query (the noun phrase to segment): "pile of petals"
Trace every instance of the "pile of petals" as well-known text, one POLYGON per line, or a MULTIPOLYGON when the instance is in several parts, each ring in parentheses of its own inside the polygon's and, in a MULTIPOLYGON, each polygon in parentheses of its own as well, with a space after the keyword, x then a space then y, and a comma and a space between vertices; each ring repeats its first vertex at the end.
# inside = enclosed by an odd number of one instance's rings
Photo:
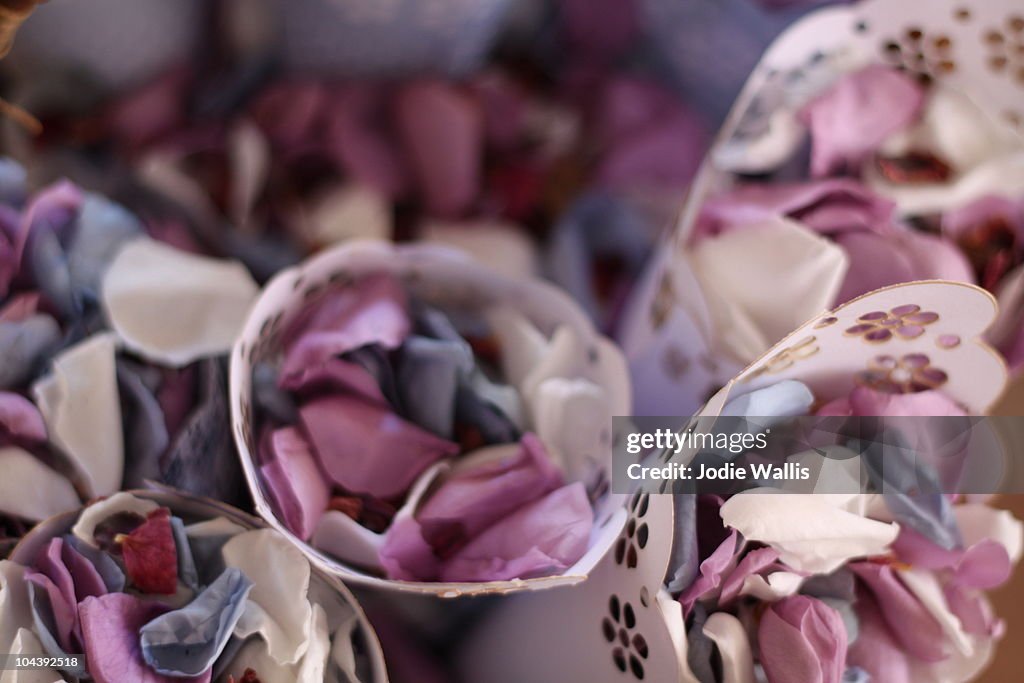
MULTIPOLYGON (((998 293, 1004 305, 996 342, 1015 366, 1020 363, 1021 301, 1024 253, 1024 143, 1011 128, 982 110, 966 96, 940 84, 924 84, 897 70, 875 65, 845 75, 801 106, 780 105, 716 152, 717 164, 731 171, 722 190, 705 201, 690 242, 690 257, 696 277, 712 291, 710 308, 723 334, 725 352, 746 363, 782 336, 822 310, 886 285, 915 280, 942 279, 976 283, 998 293)), ((921 326, 907 326, 904 335, 920 334, 921 326)))
POLYGON ((358 624, 354 609, 339 599, 315 599, 323 581, 296 548, 271 529, 250 529, 226 517, 198 518, 166 508, 149 499, 122 492, 82 509, 72 528, 63 523, 32 558, 0 561, 0 647, 17 655, 43 655, 56 658, 84 652, 84 664, 46 672, 47 680, 92 680, 98 683, 162 683, 170 681, 289 681, 313 683, 367 680, 360 671, 353 638, 358 624))
MULTIPOLYGON (((688 680, 723 681, 715 671, 735 672, 729 680, 753 680, 755 666, 769 683, 839 682, 936 683, 971 680, 987 663, 1004 628, 984 594, 1007 580, 1024 547, 1024 528, 1011 514, 943 491, 936 472, 887 453, 884 467, 869 450, 848 452, 831 461, 838 466, 866 464, 875 493, 783 494, 761 488, 727 497, 690 494, 676 496, 676 544, 666 586, 686 627, 688 680)), ((846 396, 816 397, 803 382, 787 380, 731 399, 722 414, 764 418, 798 416, 963 416, 963 408, 938 390, 897 393, 859 385, 846 396)), ((822 459, 822 450, 801 455, 822 459)))
MULTIPOLYGON (((243 261, 260 281, 318 248, 355 237, 432 240, 461 246, 502 271, 545 272, 579 298, 602 323, 611 322, 658 235, 674 218, 680 199, 678 189, 687 185, 701 158, 709 132, 699 118, 654 70, 620 65, 641 50, 639 8, 621 8, 605 21, 618 25, 596 30, 588 9, 573 1, 552 7, 551 25, 534 28, 552 35, 541 48, 534 39, 512 40, 511 54, 496 55, 461 79, 387 74, 361 79, 321 72, 261 69, 278 46, 271 43, 229 65, 169 64, 162 76, 114 90, 75 96, 62 112, 40 83, 23 83, 25 106, 42 101, 38 113, 47 125, 43 148, 87 151, 93 156, 123 163, 145 187, 173 200, 176 208, 160 222, 177 227, 173 240, 243 261)), ((230 53, 232 46, 222 27, 209 32, 221 52, 230 53)))
POLYGON ((365 276, 343 291, 329 293, 300 313, 283 334, 283 358, 278 368, 258 364, 254 371, 254 399, 262 419, 258 464, 263 483, 279 520, 297 537, 341 559, 400 580, 481 581, 527 578, 561 573, 578 561, 587 549, 593 520, 591 494, 600 494, 598 481, 579 462, 583 439, 565 440, 563 419, 577 419, 574 429, 596 433, 610 414, 605 389, 583 377, 574 377, 569 357, 555 360, 552 348, 572 348, 567 327, 548 340, 522 315, 504 308, 480 312, 452 311, 451 316, 414 298, 402 283, 386 274, 365 276), (570 406, 589 408, 581 415, 570 406))
MULTIPOLYGON (((148 238, 144 224, 121 206, 63 180, 30 194, 21 168, 9 160, 0 160, 0 467, 7 475, 0 480, 0 525, 4 538, 17 538, 28 524, 79 507, 82 502, 154 479, 231 500, 239 489, 240 471, 230 438, 224 363, 215 357, 227 352, 248 305, 256 293, 256 285, 242 267, 184 253, 148 238)), ((10 546, 4 540, 0 557, 10 546)))

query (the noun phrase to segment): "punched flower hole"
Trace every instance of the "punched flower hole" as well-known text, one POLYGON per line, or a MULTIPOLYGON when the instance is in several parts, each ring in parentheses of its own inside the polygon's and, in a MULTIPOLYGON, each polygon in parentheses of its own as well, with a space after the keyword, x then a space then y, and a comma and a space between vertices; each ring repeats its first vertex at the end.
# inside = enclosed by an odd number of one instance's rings
POLYGON ((869 343, 884 343, 896 337, 906 339, 914 339, 925 333, 925 327, 939 321, 939 316, 936 312, 923 311, 920 306, 913 304, 905 304, 886 311, 874 311, 863 314, 857 320, 856 324, 846 329, 844 333, 846 336, 859 337, 869 343))
POLYGON ((947 382, 948 376, 945 371, 932 365, 929 356, 921 353, 912 353, 897 357, 886 355, 877 356, 869 361, 868 369, 858 374, 856 378, 857 383, 881 392, 892 394, 908 394, 937 389, 947 382))
POLYGON ((645 549, 649 540, 650 532, 648 525, 641 520, 646 516, 649 506, 649 494, 643 493, 636 493, 632 498, 629 505, 631 515, 615 545, 614 552, 614 559, 617 564, 632 569, 636 568, 639 560, 639 551, 645 549))
POLYGON ((643 635, 635 631, 637 623, 636 613, 631 602, 621 600, 618 596, 613 594, 609 599, 608 614, 602 619, 601 630, 605 641, 612 646, 612 660, 615 667, 622 673, 630 673, 638 680, 643 680, 645 676, 644 662, 650 655, 649 647, 643 635))

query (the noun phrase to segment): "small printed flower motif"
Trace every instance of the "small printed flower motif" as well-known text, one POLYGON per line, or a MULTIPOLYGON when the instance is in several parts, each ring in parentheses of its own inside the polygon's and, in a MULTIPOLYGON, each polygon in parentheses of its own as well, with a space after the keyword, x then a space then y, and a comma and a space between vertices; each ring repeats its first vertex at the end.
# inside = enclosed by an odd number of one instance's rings
POLYGON ((629 671, 640 681, 645 676, 643 661, 649 657, 649 647, 644 637, 639 633, 632 633, 637 624, 635 610, 630 602, 621 600, 617 595, 612 595, 609 600, 608 616, 603 619, 601 626, 603 635, 606 641, 613 645, 612 656, 616 668, 623 673, 629 671))
POLYGON ((614 550, 614 558, 616 563, 632 569, 637 567, 639 556, 639 551, 645 548, 649 540, 649 529, 647 524, 641 521, 648 511, 649 501, 649 494, 639 493, 634 495, 629 505, 631 514, 629 519, 616 543, 614 550))
POLYGON ((764 374, 774 374, 787 369, 799 360, 807 358, 819 352, 821 348, 816 344, 817 339, 813 336, 808 336, 788 347, 781 350, 770 358, 762 365, 750 374, 747 381, 764 374))
POLYGON ((922 311, 920 306, 912 304, 906 304, 894 308, 887 312, 881 311, 875 311, 863 314, 857 319, 857 323, 844 331, 847 336, 858 336, 870 343, 881 343, 891 340, 894 335, 905 339, 913 339, 923 334, 926 326, 935 322, 940 318, 936 312, 922 311))
POLYGON ((857 383, 883 393, 898 394, 916 393, 935 389, 943 385, 948 379, 947 373, 939 368, 931 365, 931 360, 927 355, 919 353, 910 353, 898 358, 888 355, 879 355, 869 361, 867 370, 860 372, 857 376, 857 383))

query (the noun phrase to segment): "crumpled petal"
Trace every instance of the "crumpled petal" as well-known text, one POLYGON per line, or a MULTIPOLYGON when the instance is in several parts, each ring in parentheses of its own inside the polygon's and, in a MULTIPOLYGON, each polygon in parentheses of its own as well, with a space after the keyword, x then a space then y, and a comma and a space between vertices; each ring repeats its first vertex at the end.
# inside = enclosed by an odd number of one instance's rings
POLYGON ((399 579, 414 576, 420 580, 430 580, 436 578, 440 560, 447 559, 470 543, 485 530, 527 504, 562 486, 562 475, 549 459, 542 442, 533 434, 525 434, 520 444, 493 447, 473 454, 474 464, 467 464, 456 470, 442 482, 415 514, 414 520, 405 519, 389 528, 380 551, 381 562, 391 573, 393 568, 399 579))
POLYGON ((120 250, 104 276, 102 287, 103 308, 112 328, 128 348, 151 360, 177 367, 201 358, 229 351, 258 292, 258 286, 241 264, 191 255, 149 239, 140 239, 129 243, 120 250))
POLYGON ((209 683, 212 673, 208 670, 199 676, 188 678, 170 677, 158 674, 147 666, 142 656, 138 630, 166 610, 156 603, 147 603, 136 597, 125 593, 112 593, 104 596, 87 598, 79 607, 89 672, 97 683, 121 683, 127 679, 137 683, 172 683, 176 681, 194 681, 198 683, 209 683))
POLYGON ((410 332, 406 291, 396 280, 387 276, 373 276, 361 281, 353 287, 326 297, 302 313, 285 332, 285 358, 281 370, 282 381, 292 374, 324 362, 329 358, 372 344, 377 344, 388 350, 398 347, 410 332))
POLYGON ((688 613, 695 603, 720 588, 725 575, 736 567, 736 553, 739 540, 737 532, 733 529, 723 542, 705 559, 700 563, 698 575, 689 587, 678 597, 684 608, 684 613, 688 613))
POLYGON ((268 433, 264 440, 261 456, 260 473, 277 516, 291 532, 304 541, 311 537, 328 505, 330 497, 330 487, 320 470, 308 444, 298 430, 291 426, 268 433))
POLYGON ((52 373, 34 384, 32 391, 47 426, 51 440, 69 457, 82 478, 87 497, 110 495, 121 488, 124 469, 124 457, 121 414, 116 372, 114 336, 109 333, 100 333, 66 350, 53 360, 52 373))
POLYGON ((898 643, 884 618, 877 602, 871 594, 866 594, 859 597, 856 604, 859 626, 859 636, 849 647, 848 663, 862 669, 868 673, 873 681, 884 681, 888 683, 915 683, 916 679, 912 676, 908 652, 898 643))
POLYGON ((923 88, 908 76, 891 68, 875 65, 843 77, 830 89, 807 104, 798 115, 809 127, 812 139, 811 172, 818 177, 849 169, 854 169, 891 134, 907 127, 917 119, 923 109, 925 98, 923 88))
POLYGON ((773 683, 842 683, 848 645, 846 632, 839 613, 819 600, 803 596, 794 596, 772 604, 765 612, 758 628, 760 659, 768 679, 773 683))
POLYGON ((815 494, 749 493, 734 495, 722 506, 721 515, 727 525, 736 529, 748 540, 762 542, 776 549, 784 563, 796 570, 817 573, 829 573, 853 558, 883 554, 895 539, 899 529, 898 525, 871 520, 835 507, 824 497, 815 494))
POLYGON ((352 493, 363 494, 385 499, 401 495, 430 464, 459 452, 458 445, 435 436, 403 420, 389 410, 348 396, 337 395, 308 401, 300 409, 300 417, 322 467, 333 482, 352 493))
POLYGON ((577 482, 556 490, 541 499, 527 505, 492 526, 471 542, 446 563, 441 572, 441 581, 484 581, 522 579, 563 573, 586 553, 593 521, 593 511, 582 484, 577 482))
POLYGON ((161 615, 146 623, 139 631, 142 654, 147 664, 159 673, 174 677, 198 676, 212 669, 214 663, 223 651, 245 607, 245 601, 252 588, 252 582, 237 568, 228 568, 187 606, 161 615))
POLYGON ((123 245, 130 240, 144 234, 143 226, 135 216, 122 207, 99 195, 85 194, 78 217, 76 229, 67 251, 68 267, 72 289, 78 297, 86 296, 97 301, 103 274, 123 245))
POLYGON ((745 629, 739 619, 727 612, 716 612, 708 616, 703 627, 703 633, 714 642, 720 657, 722 674, 722 683, 754 683, 755 679, 751 645, 745 629))
POLYGON ((253 584, 244 612, 234 631, 235 636, 245 638, 258 633, 266 642, 270 656, 279 664, 294 664, 305 654, 309 642, 312 608, 308 599, 311 571, 309 563, 297 548, 280 535, 267 528, 239 533, 224 544, 222 554, 225 566, 238 568, 253 584))
POLYGON ((943 660, 949 653, 941 626, 910 590, 902 583, 897 572, 890 566, 865 562, 857 562, 849 566, 875 596, 883 618, 889 626, 894 637, 908 653, 921 660, 932 662, 943 660))
POLYGON ((691 261, 706 293, 714 297, 712 311, 715 317, 725 319, 715 324, 724 329, 732 327, 729 318, 735 315, 748 320, 761 335, 754 345, 761 351, 834 303, 848 266, 848 258, 840 247, 790 220, 778 218, 762 225, 700 241, 691 251, 691 261))
POLYGON ((170 511, 166 508, 159 508, 148 514, 146 519, 142 524, 126 535, 119 535, 115 540, 121 547, 126 574, 132 585, 143 593, 151 594, 172 595, 178 590, 178 555, 170 519, 170 511))
POLYGON ((160 458, 166 450, 170 441, 164 416, 160 404, 143 377, 141 370, 128 361, 120 360, 117 364, 117 372, 126 456, 124 479, 124 488, 142 487, 147 480, 156 481, 160 474, 160 458))
POLYGON ((402 347, 396 369, 397 384, 405 416, 412 422, 436 435, 446 439, 453 438, 456 404, 456 398, 460 377, 467 374, 473 369, 474 361, 471 351, 464 342, 434 339, 413 334, 406 340, 402 347))

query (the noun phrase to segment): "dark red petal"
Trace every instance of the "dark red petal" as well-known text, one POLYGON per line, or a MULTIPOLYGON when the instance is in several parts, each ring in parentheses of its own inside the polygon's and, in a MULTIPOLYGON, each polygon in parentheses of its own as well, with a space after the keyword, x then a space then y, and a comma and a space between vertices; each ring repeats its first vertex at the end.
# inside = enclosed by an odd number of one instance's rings
POLYGON ((170 519, 170 510, 161 507, 149 514, 146 521, 129 534, 118 536, 122 550, 127 576, 133 585, 143 593, 170 595, 176 592, 178 583, 177 568, 177 554, 170 519))

